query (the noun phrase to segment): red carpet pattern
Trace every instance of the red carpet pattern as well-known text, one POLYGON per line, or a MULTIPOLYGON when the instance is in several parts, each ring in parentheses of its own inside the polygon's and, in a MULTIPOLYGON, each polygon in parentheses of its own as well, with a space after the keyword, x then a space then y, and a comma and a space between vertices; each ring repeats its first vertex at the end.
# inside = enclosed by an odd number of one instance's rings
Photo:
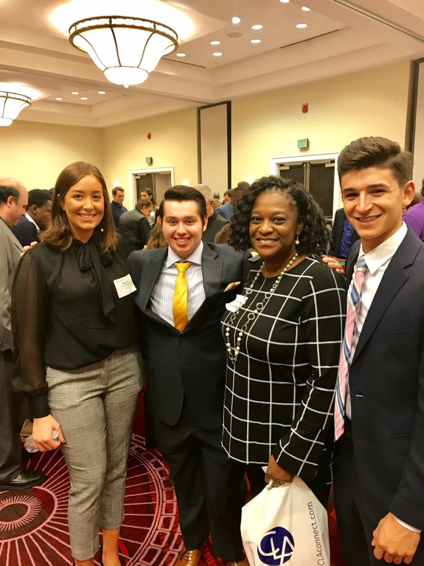
MULTIPOLYGON (((67 566, 73 564, 71 555, 67 525, 67 499, 69 488, 69 481, 65 463, 60 451, 31 456, 29 467, 44 470, 49 477, 45 484, 27 491, 10 491, 0 492, 0 566, 67 566)), ((121 530, 120 555, 122 566, 173 566, 182 547, 182 541, 178 521, 178 509, 174 490, 168 478, 168 470, 159 453, 154 450, 145 451, 145 441, 141 436, 133 435, 128 464, 127 487, 125 501, 125 520, 121 530)), ((199 566, 221 566, 222 562, 211 555, 209 542, 207 543, 199 566)), ((337 560, 332 566, 343 566, 339 554, 338 540, 331 538, 337 560)), ((336 525, 334 516, 330 515, 330 531, 334 531, 336 525)), ((95 566, 101 566, 98 554, 95 559, 95 566)))

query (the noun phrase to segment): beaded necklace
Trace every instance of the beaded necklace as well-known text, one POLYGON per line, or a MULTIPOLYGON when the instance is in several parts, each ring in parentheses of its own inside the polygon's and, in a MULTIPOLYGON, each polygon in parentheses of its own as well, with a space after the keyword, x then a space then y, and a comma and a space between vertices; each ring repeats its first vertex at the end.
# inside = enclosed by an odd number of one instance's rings
MULTIPOLYGON (((235 366, 238 357, 243 336, 246 332, 249 326, 251 327, 258 316, 265 308, 274 292, 277 288, 284 274, 292 265, 298 256, 297 251, 292 258, 277 278, 269 291, 265 293, 264 299, 256 304, 256 308, 247 315, 247 319, 239 331, 233 356, 230 338, 230 326, 234 324, 237 315, 242 305, 238 306, 236 310, 231 315, 228 321, 228 326, 226 326, 226 346, 229 358, 235 366)), ((263 271, 264 264, 262 264, 251 284, 246 290, 246 295, 250 295, 256 282, 263 271)))

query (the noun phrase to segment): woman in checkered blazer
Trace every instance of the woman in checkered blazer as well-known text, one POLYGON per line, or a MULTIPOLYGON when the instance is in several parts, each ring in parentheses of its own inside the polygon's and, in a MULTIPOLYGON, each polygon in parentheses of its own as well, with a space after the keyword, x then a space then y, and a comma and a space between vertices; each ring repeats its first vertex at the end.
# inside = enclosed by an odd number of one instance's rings
POLYGON ((333 406, 340 351, 343 336, 346 300, 344 278, 320 262, 320 254, 327 250, 328 238, 322 211, 303 186, 289 179, 272 176, 257 180, 242 197, 232 221, 230 243, 241 251, 252 247, 259 255, 251 259, 243 294, 227 306, 227 311, 221 323, 227 350, 227 380, 224 412, 223 445, 230 458, 246 464, 253 494, 257 494, 265 486, 262 466, 267 465, 267 475, 276 480, 291 481, 295 475, 300 476, 326 506, 329 491, 331 454, 333 441, 333 406))

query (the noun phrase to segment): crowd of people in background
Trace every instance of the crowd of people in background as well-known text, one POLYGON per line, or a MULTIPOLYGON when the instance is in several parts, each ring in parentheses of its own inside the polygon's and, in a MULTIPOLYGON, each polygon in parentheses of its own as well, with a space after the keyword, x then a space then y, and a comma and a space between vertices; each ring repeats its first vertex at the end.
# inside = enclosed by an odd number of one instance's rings
POLYGON ((14 178, 0 178, 0 294, 0 406, 3 424, 0 439, 0 490, 28 489, 46 481, 44 472, 23 467, 20 434, 27 397, 35 447, 42 452, 62 448, 70 478, 68 521, 72 552, 76 566, 91 566, 99 546, 99 529, 103 534, 102 558, 104 566, 119 566, 118 543, 123 518, 126 468, 132 424, 140 392, 147 378, 146 398, 158 446, 169 468, 178 501, 183 547, 175 565, 194 566, 200 562, 205 541, 212 535, 212 552, 228 566, 247 566, 240 530, 241 510, 246 500, 247 476, 252 497, 259 494, 269 480, 289 483, 299 476, 326 508, 333 476, 337 519, 347 566, 374 566, 384 563, 424 564, 424 450, 424 295, 424 205, 412 182, 413 156, 393 141, 379 137, 364 137, 352 142, 339 153, 338 170, 343 206, 335 214, 331 232, 320 207, 302 185, 288 178, 265 176, 250 184, 242 182, 221 196, 205 184, 170 187, 157 204, 152 188, 142 188, 131 211, 124 206, 125 190, 116 185, 109 195, 104 178, 96 166, 80 161, 65 167, 52 190, 28 190, 14 178))

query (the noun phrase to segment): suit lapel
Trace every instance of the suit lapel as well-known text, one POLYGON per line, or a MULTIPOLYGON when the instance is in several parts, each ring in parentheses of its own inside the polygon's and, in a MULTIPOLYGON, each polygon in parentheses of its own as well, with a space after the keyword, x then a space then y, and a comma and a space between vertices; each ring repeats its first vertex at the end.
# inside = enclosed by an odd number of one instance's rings
POLYGON ((139 308, 145 313, 154 287, 161 273, 165 260, 166 260, 168 248, 163 249, 157 250, 158 253, 151 257, 142 271, 139 292, 140 299, 139 308))
POLYGON ((203 284, 205 292, 205 301, 190 320, 183 332, 190 330, 194 326, 201 317, 204 310, 205 306, 212 297, 216 296, 219 291, 221 285, 223 262, 218 258, 218 254, 209 247, 205 241, 202 254, 202 268, 203 284))
POLYGON ((372 335, 381 319, 387 310, 392 301, 409 277, 404 268, 412 264, 417 254, 421 244, 408 229, 408 232, 389 264, 376 293, 364 323, 353 358, 352 363, 353 364, 372 335))

